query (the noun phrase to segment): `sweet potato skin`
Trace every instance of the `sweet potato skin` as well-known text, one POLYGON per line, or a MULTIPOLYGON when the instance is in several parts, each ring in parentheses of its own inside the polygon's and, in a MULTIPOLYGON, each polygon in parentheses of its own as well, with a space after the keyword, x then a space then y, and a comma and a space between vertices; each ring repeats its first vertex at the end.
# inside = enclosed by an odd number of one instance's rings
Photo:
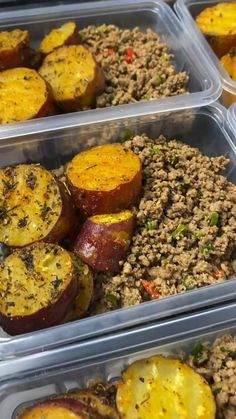
POLYGON ((11 68, 18 67, 27 66, 29 63, 29 43, 30 39, 28 31, 23 31, 19 29, 16 29, 10 32, 0 32, 0 71, 11 68))
POLYGON ((214 6, 206 8, 196 17, 196 22, 199 28, 203 33, 216 54, 220 58, 227 53, 230 49, 236 45, 236 29, 235 25, 236 17, 236 2, 226 2, 224 3, 219 3, 214 6))
POLYGON ((80 44, 81 42, 77 26, 74 22, 67 22, 60 27, 54 29, 45 36, 41 42, 39 49, 40 53, 44 56, 49 54, 57 48, 64 46, 80 44))
POLYGON ((0 124, 12 123, 13 122, 23 121, 34 118, 38 118, 53 115, 55 112, 51 89, 47 82, 34 70, 32 69, 21 67, 7 70, 0 73, 0 83, 1 87, 0 92, 0 124))
POLYGON ((104 81, 105 79, 102 70, 98 65, 90 52, 86 48, 81 45, 70 45, 58 48, 48 55, 45 58, 42 65, 39 70, 40 75, 45 78, 52 87, 53 96, 56 103, 63 111, 70 112, 80 110, 87 107, 94 107, 96 96, 102 92, 105 85, 104 81))
MULTIPOLYGON (((0 264, 0 275, 1 281, 11 281, 11 288, 4 289, 7 287, 2 283, 0 284, 1 288, 0 323, 4 330, 11 335, 16 335, 35 331, 59 324, 67 312, 71 304, 77 293, 77 278, 72 259, 66 251, 54 245, 41 243, 27 248, 27 251, 18 250, 5 259, 4 263, 0 264), (34 303, 38 287, 35 281, 41 280, 42 286, 46 285, 45 273, 44 270, 47 269, 47 260, 44 268, 43 259, 41 269, 40 266, 41 260, 37 261, 36 256, 37 252, 43 258, 52 258, 52 263, 62 261, 67 263, 66 268, 58 268, 64 277, 54 279, 55 284, 49 285, 55 294, 52 294, 50 300, 45 296, 45 300, 42 304, 34 303), (15 293, 14 283, 24 285, 29 274, 33 279, 28 285, 30 290, 21 291, 21 297, 18 297, 15 293), (9 272, 17 261, 26 265, 24 274, 21 267, 17 267, 19 277, 14 280, 14 273, 9 272), (22 304, 28 304, 25 314, 16 314, 24 310, 22 304), (58 257, 58 253, 66 255, 63 259, 58 257), (21 298, 22 303, 17 303, 16 298, 21 298), (8 301, 9 297, 13 302, 9 306, 8 301), (64 289, 58 288, 62 282, 64 289), (29 300, 28 298, 31 292, 33 297, 29 300), (9 279, 5 274, 7 268, 9 279), (14 304, 13 308, 10 307, 14 304)), ((48 278, 52 277, 50 272, 48 278)))
POLYGON ((95 270, 104 272, 117 273, 121 270, 120 262, 124 260, 133 234, 134 226, 134 214, 130 211, 124 211, 117 214, 97 216, 91 217, 86 220, 74 244, 73 250, 81 259, 95 270), (106 217, 109 220, 106 222, 101 222, 100 220, 106 217))
POLYGON ((58 415, 66 419, 89 419, 89 409, 87 405, 78 400, 71 398, 65 398, 61 397, 56 399, 48 400, 37 404, 21 413, 18 419, 33 419, 45 417, 46 418, 49 413, 56 419, 58 415))
POLYGON ((76 156, 68 166, 66 174, 69 188, 76 206, 87 216, 99 214, 106 214, 118 212, 131 207, 137 204, 140 198, 142 181, 141 174, 141 164, 137 156, 131 151, 126 151, 120 144, 108 144, 108 145, 97 147, 91 149, 92 153, 91 162, 90 161, 90 150, 81 153, 76 156), (120 170, 115 182, 111 181, 120 170), (85 153, 88 153, 86 159, 83 164, 85 153), (80 172, 76 171, 78 166, 80 172), (98 179, 94 183, 93 179, 98 179), (126 162, 124 167, 124 161, 126 162))

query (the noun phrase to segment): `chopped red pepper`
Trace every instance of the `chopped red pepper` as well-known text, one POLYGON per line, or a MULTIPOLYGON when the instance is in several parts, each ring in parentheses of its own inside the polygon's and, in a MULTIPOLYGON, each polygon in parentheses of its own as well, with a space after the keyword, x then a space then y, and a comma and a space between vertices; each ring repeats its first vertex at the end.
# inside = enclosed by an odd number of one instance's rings
POLYGON ((216 278, 219 278, 225 274, 225 271, 223 269, 219 269, 215 271, 211 274, 216 278))
POLYGON ((141 283, 143 287, 146 291, 151 297, 151 298, 155 299, 160 297, 160 293, 159 292, 155 290, 156 286, 153 282, 143 279, 142 278, 141 283))
POLYGON ((108 54, 110 55, 114 55, 115 53, 114 49, 110 47, 109 49, 108 47, 108 54))
POLYGON ((132 62, 135 55, 135 52, 133 48, 129 48, 127 51, 125 61, 126 59, 126 63, 130 64, 132 62))

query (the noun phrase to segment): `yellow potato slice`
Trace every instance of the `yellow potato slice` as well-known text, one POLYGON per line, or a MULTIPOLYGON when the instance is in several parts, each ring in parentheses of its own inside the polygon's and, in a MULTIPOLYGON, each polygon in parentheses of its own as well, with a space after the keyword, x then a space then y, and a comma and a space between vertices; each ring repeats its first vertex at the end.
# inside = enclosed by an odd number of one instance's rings
POLYGON ((78 44, 79 42, 79 36, 77 27, 75 22, 66 22, 66 23, 61 26, 61 27, 53 29, 50 33, 45 36, 42 41, 39 48, 40 52, 44 55, 46 55, 50 53, 57 48, 66 45, 78 44))
POLYGON ((214 419, 216 408, 214 398, 210 388, 205 380, 188 366, 175 359, 171 359, 161 356, 154 356, 154 357, 136 362, 129 366, 122 376, 123 380, 118 386, 116 400, 117 407, 121 418, 130 419, 158 419, 162 418, 169 419, 214 419))

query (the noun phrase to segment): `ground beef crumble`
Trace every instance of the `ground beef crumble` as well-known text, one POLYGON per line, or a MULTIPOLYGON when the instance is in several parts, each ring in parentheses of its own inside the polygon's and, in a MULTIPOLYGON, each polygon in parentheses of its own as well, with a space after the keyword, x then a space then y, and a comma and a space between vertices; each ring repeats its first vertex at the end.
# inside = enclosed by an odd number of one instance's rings
POLYGON ((96 107, 105 107, 123 104, 134 103, 138 101, 162 98, 187 93, 187 89, 188 75, 184 72, 177 72, 172 62, 174 56, 171 54, 167 45, 161 41, 158 35, 150 29, 142 32, 137 26, 133 29, 122 29, 114 25, 104 25, 98 26, 89 26, 80 31, 80 35, 84 46, 90 50, 103 69, 106 81, 106 87, 104 93, 97 98, 96 107))
POLYGON ((143 195, 136 213, 137 221, 136 229, 128 255, 120 274, 112 278, 105 275, 98 275, 96 286, 97 290, 97 299, 91 313, 137 304, 151 298, 143 286, 141 280, 147 280, 154 287, 156 296, 160 298, 207 285, 223 282, 233 276, 236 270, 236 187, 223 176, 219 174, 225 167, 229 161, 224 157, 209 157, 202 155, 199 150, 176 140, 167 141, 162 135, 157 141, 149 139, 146 135, 137 136, 125 143, 125 147, 133 150, 140 158, 142 162, 143 184, 143 195))
POLYGON ((189 357, 189 363, 197 372, 204 376, 211 386, 216 401, 217 409, 217 419, 236 419, 236 339, 230 335, 224 335, 216 340, 213 345, 201 345, 201 356, 199 359, 199 353, 189 357))

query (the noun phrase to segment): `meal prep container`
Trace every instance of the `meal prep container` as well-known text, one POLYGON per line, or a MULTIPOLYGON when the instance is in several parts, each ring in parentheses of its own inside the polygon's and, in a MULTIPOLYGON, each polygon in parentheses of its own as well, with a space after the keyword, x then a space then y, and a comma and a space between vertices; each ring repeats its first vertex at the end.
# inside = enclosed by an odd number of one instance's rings
POLYGON ((0 417, 6 419, 15 419, 20 410, 46 398, 80 388, 85 388, 92 379, 98 379, 110 383, 120 377, 123 370, 131 363, 137 360, 159 354, 176 357, 183 351, 188 355, 193 347, 198 342, 213 342, 216 337, 228 332, 235 335, 236 331, 236 304, 223 307, 197 314, 147 326, 126 332, 81 343, 51 351, 6 362, 0 363, 0 417))
POLYGON ((233 130, 235 137, 235 144, 236 142, 236 103, 234 104, 229 108, 228 115, 228 119, 231 126, 233 130))
POLYGON ((213 6, 220 2, 227 2, 227 0, 222 0, 218 1, 214 0, 177 0, 174 6, 176 12, 182 23, 182 25, 189 34, 191 34, 192 38, 201 45, 202 52, 205 56, 209 58, 214 66, 220 77, 223 89, 221 100, 225 107, 229 107, 232 103, 236 101, 236 81, 233 80, 221 64, 220 61, 206 40, 204 36, 198 28, 195 22, 195 17, 203 10, 207 7, 213 6))
MULTIPOLYGON (((224 155, 231 159, 225 173, 229 180, 236 183, 236 146, 232 141, 232 136, 226 116, 226 109, 218 104, 196 109, 163 113, 156 116, 153 121, 152 116, 136 118, 90 125, 85 125, 59 130, 55 130, 51 133, 44 133, 9 139, 0 141, 0 166, 12 165, 19 163, 40 163, 50 169, 56 168, 68 161, 74 155, 83 149, 100 144, 120 140, 127 129, 132 130, 135 134, 147 133, 150 137, 157 138, 161 133, 170 138, 178 138, 193 146, 199 147, 202 152, 211 156, 224 155)), ((145 322, 170 316, 231 300, 236 298, 236 281, 233 279, 221 284, 208 286, 158 300, 146 302, 136 306, 125 308, 83 319, 44 330, 13 337, 9 336, 4 332, 0 330, 0 359, 7 358, 48 349, 83 339, 140 324, 145 322)))
POLYGON ((184 30, 168 4, 160 0, 120 0, 119 2, 105 1, 61 5, 10 11, 0 13, 0 30, 10 30, 14 28, 21 28, 28 29, 30 33, 33 47, 37 47, 42 37, 52 29, 70 20, 76 21, 79 29, 89 25, 116 24, 123 28, 132 28, 138 25, 144 30, 150 27, 169 45, 175 57, 174 62, 178 71, 186 70, 190 77, 189 86, 190 94, 181 95, 159 100, 154 100, 133 104, 73 113, 32 120, 0 126, 0 138, 7 138, 17 135, 23 135, 29 133, 47 131, 77 124, 85 121, 90 123, 116 119, 139 115, 154 114, 160 111, 173 110, 206 105, 213 102, 220 96, 221 88, 219 77, 213 67, 205 58, 195 40, 184 30))

